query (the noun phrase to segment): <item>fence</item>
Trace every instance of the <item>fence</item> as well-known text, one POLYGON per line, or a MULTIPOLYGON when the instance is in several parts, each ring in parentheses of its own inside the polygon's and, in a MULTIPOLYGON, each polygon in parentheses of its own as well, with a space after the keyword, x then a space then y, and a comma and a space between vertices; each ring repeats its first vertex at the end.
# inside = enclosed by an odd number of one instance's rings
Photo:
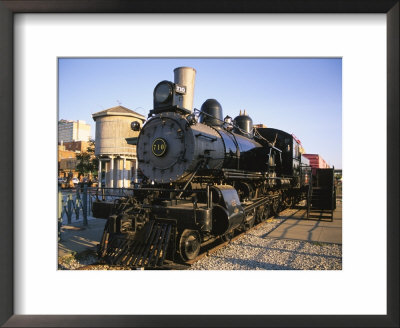
POLYGON ((63 224, 63 217, 67 217, 67 224, 72 224, 72 219, 74 213, 75 215, 75 221, 79 221, 82 213, 83 223, 84 226, 88 226, 88 214, 90 214, 92 200, 88 193, 88 189, 87 185, 83 185, 83 189, 80 185, 74 190, 67 191, 67 192, 58 191, 58 234, 59 240, 61 237, 61 228, 63 224))
POLYGON ((80 220, 82 214, 83 225, 88 227, 88 217, 91 217, 92 211, 92 204, 95 199, 100 199, 104 201, 112 202, 117 198, 128 195, 132 193, 132 189, 116 188, 90 188, 85 184, 81 185, 78 185, 75 189, 58 191, 58 234, 60 239, 61 228, 63 224, 63 218, 66 218, 68 225, 72 223, 74 217, 75 222, 80 220))
POLYGON ((80 216, 82 213, 83 221, 83 225, 87 226, 88 222, 87 223, 88 216, 91 206, 90 207, 91 200, 88 201, 88 189, 86 185, 82 189, 79 187, 73 190, 66 192, 58 191, 58 217, 61 222, 64 215, 67 219, 68 224, 72 223, 73 214, 75 214, 75 221, 80 221, 80 216))

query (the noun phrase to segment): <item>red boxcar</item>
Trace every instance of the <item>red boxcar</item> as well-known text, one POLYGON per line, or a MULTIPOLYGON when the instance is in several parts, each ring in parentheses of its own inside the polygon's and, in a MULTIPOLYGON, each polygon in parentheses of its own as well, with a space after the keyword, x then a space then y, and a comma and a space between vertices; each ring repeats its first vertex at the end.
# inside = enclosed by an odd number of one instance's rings
POLYGON ((310 165, 312 168, 312 172, 314 176, 316 173, 316 169, 321 168, 330 168, 330 167, 326 161, 318 154, 304 154, 302 155, 308 159, 309 159, 310 165))

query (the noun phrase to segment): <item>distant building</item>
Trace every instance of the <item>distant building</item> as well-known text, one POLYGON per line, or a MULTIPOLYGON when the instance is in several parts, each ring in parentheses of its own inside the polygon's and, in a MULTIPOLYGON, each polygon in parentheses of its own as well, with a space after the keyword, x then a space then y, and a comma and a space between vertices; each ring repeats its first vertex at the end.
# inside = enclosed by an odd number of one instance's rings
POLYGON ((341 180, 342 178, 342 173, 343 175, 342 170, 343 169, 335 169, 334 171, 334 175, 336 179, 341 180))
POLYGON ((126 138, 138 137, 139 132, 132 131, 131 124, 134 121, 139 122, 141 127, 145 120, 144 116, 125 107, 121 106, 117 106, 92 114, 93 119, 96 123, 95 154, 99 159, 99 186, 114 188, 125 188, 130 187, 130 183, 137 176, 138 164, 136 154, 136 146, 127 143, 126 138))
POLYGON ((91 145, 89 141, 81 141, 65 142, 65 144, 62 140, 58 147, 58 167, 59 171, 58 173, 59 177, 67 177, 71 172, 74 177, 78 177, 79 173, 76 168, 78 163, 76 155, 82 153, 87 152, 87 148, 91 145))
POLYGON ((76 157, 76 153, 75 151, 67 150, 66 149, 64 145, 58 145, 58 176, 61 177, 67 177, 71 172, 74 177, 75 177, 79 174, 76 170, 77 161, 76 157))
POLYGON ((86 152, 88 147, 90 146, 90 142, 88 141, 75 141, 71 142, 63 142, 63 144, 65 148, 65 150, 73 151, 81 153, 86 152))
POLYGON ((88 141, 90 138, 91 128, 89 124, 82 120, 75 121, 71 121, 62 119, 58 123, 58 143, 64 142, 81 141, 88 141))

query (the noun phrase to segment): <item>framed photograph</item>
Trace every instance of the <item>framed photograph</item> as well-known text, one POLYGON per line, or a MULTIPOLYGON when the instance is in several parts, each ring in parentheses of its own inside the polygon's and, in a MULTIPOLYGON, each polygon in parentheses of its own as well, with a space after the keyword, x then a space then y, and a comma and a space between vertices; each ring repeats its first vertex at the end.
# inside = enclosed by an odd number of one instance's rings
POLYGON ((128 58, 58 58, 58 113, 59 195, 65 200, 62 208, 59 248, 59 270, 86 269, 106 270, 111 263, 115 269, 185 270, 342 270, 342 204, 341 200, 342 136, 342 58, 336 58, 128 58), (117 213, 119 228, 114 232, 114 201, 123 202, 124 219, 117 213), (177 193, 156 199, 154 188, 163 190, 167 188, 177 193), (228 218, 219 212, 222 208, 229 209, 231 217, 239 212, 234 223, 226 224, 228 218), (160 210, 160 200, 165 212, 155 221, 150 214, 160 210), (220 250, 222 241, 239 250, 220 250), (170 90, 174 96, 161 98, 163 90, 170 90), (149 238, 143 246, 141 237, 146 230, 149 238), (222 188, 230 188, 230 193, 222 197, 222 188), (238 146, 232 146, 227 138, 233 138, 238 146), (188 188, 190 192, 179 194, 182 188, 188 188), (74 211, 65 204, 77 204, 74 211), (158 104, 153 94, 164 100, 158 104), (155 204, 155 208, 147 212, 149 204, 155 204), (224 199, 224 203, 218 206, 218 199, 224 199), (149 187, 153 196, 148 200, 149 187), (173 203, 165 203, 166 197, 173 203), (131 139, 136 145, 128 144, 131 139))
POLYGON ((1 41, 1 78, 2 138, 1 180, 2 219, 0 223, 1 274, 0 323, 5 326, 248 326, 390 326, 398 326, 398 175, 398 163, 399 1, 353 1, 346 3, 335 1, 300 2, 296 1, 206 3, 191 5, 178 1, 166 3, 161 1, 97 1, 87 2, 51 1, 6 1, 0 1, 1 41), (343 168, 346 184, 343 188, 343 269, 336 271, 267 271, 235 272, 127 271, 116 274, 110 271, 80 272, 57 270, 54 250, 57 246, 55 220, 57 215, 54 155, 56 151, 59 58, 69 57, 206 58, 341 58, 343 78, 343 168))

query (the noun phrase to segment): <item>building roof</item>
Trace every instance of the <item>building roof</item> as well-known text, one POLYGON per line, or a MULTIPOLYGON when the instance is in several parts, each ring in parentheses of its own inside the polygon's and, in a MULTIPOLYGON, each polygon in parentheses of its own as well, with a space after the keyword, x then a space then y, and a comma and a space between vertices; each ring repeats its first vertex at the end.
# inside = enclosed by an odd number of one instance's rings
POLYGON ((96 120, 97 117, 109 116, 113 115, 118 116, 129 116, 137 118, 142 120, 142 121, 146 120, 144 116, 125 107, 121 106, 117 106, 92 114, 93 119, 96 120))

